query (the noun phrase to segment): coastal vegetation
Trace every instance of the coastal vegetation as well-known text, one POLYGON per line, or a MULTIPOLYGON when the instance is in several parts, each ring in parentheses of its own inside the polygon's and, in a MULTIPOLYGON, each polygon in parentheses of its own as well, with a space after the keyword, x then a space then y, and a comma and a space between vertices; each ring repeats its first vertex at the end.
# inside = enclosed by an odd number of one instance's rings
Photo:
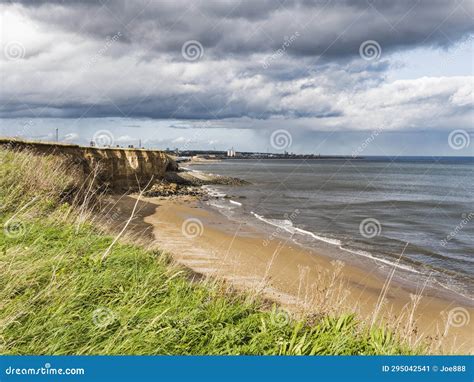
POLYGON ((93 223, 94 210, 101 200, 95 191, 93 179, 86 177, 72 164, 59 158, 0 149, 0 353, 5 354, 216 354, 330 355, 413 354, 425 352, 423 348, 410 346, 393 331, 381 326, 370 326, 353 315, 335 316, 317 313, 309 317, 295 318, 273 303, 265 300, 256 294, 233 290, 231 286, 219 280, 201 278, 172 261, 170 256, 141 242, 123 239, 116 241, 111 233, 93 223))

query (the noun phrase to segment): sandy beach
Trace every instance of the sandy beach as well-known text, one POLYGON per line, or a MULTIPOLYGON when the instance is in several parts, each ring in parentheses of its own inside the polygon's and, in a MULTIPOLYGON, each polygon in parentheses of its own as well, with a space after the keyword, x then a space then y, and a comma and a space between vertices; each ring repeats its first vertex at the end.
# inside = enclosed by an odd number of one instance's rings
MULTIPOLYGON (((429 340, 434 352, 463 353, 473 353, 474 341, 472 334, 472 323, 464 321, 474 313, 473 308, 436 295, 432 290, 413 291, 382 278, 369 269, 361 269, 300 246, 288 240, 265 241, 264 235, 253 226, 232 221, 195 198, 151 198, 141 197, 137 212, 129 228, 136 234, 151 240, 153 246, 170 253, 177 262, 202 275, 225 280, 237 288, 259 293, 263 297, 278 303, 291 314, 317 317, 321 314, 355 313, 369 324, 373 322, 384 322, 396 327, 398 333, 411 340, 413 345, 420 340, 429 340)), ((130 214, 136 201, 137 196, 125 196, 116 201, 123 216, 130 214)))

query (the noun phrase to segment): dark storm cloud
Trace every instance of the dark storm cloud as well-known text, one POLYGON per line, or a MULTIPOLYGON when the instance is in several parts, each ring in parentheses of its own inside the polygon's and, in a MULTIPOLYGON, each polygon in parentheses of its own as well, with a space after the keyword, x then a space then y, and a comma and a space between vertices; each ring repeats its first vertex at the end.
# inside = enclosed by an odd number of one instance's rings
POLYGON ((109 1, 23 1, 30 16, 42 22, 76 33, 103 38, 107 35, 122 31, 125 40, 136 46, 146 46, 159 53, 179 54, 183 42, 190 40, 199 40, 206 50, 206 54, 218 57, 269 52, 279 49, 286 38, 299 30, 300 36, 287 49, 288 54, 316 57, 322 55, 326 58, 357 55, 361 42, 369 39, 376 40, 384 51, 421 45, 447 46, 474 29, 472 21, 474 2, 468 1, 463 2, 438 0, 410 1, 268 1, 203 1, 199 2, 177 1, 109 1))
POLYGON ((465 117, 472 91, 463 78, 405 82, 385 85, 385 73, 390 67, 390 53, 418 47, 435 46, 448 47, 474 31, 472 20, 474 3, 470 1, 217 1, 159 1, 141 0, 62 1, 2 1, 5 27, 4 57, 8 43, 19 44, 19 59, 2 57, 2 91, 0 95, 0 117, 122 117, 215 120, 247 118, 258 120, 277 118, 290 121, 311 118, 317 128, 365 128, 388 119, 386 113, 393 113, 389 123, 394 126, 417 125, 423 117, 437 115, 440 122, 448 114, 465 117), (368 62, 359 57, 359 48, 365 40, 375 40, 382 48, 380 60, 368 62), (194 62, 182 55, 183 43, 197 40, 203 47, 202 57, 194 62))

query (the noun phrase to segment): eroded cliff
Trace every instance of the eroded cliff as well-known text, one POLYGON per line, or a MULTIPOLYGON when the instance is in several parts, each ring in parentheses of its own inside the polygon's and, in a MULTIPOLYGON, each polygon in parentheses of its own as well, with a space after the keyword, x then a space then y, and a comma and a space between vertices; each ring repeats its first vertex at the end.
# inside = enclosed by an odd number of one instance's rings
POLYGON ((146 185, 151 181, 162 179, 167 171, 177 171, 177 164, 173 159, 162 151, 128 148, 106 148, 90 147, 68 144, 28 141, 4 138, 0 138, 0 147, 16 150, 29 150, 40 155, 62 155, 77 164, 81 165, 86 174, 96 173, 97 180, 103 185, 116 190, 135 190, 146 185))

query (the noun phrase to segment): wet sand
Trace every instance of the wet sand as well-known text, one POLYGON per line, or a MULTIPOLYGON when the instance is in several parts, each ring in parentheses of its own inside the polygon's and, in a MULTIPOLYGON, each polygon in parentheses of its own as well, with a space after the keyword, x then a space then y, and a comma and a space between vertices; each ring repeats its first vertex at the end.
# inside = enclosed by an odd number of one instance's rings
MULTIPOLYGON (((316 315, 325 314, 355 313, 370 324, 374 317, 386 280, 368 269, 362 269, 335 261, 325 255, 302 247, 288 240, 273 240, 264 244, 265 238, 255 227, 234 222, 217 212, 208 208, 201 202, 188 198, 171 199, 142 198, 138 214, 134 218, 134 231, 141 230, 152 236, 155 247, 170 253, 176 261, 200 274, 226 280, 237 288, 256 291, 266 298, 275 301, 296 314, 316 315)), ((380 312, 376 317, 378 322, 401 323, 397 332, 416 333, 412 338, 433 339, 432 344, 440 346, 436 351, 444 353, 466 354, 474 351, 473 323, 470 319, 474 312, 473 308, 437 296, 425 290, 414 311, 415 293, 391 282, 387 290, 380 312)), ((134 207, 135 197, 125 195, 118 204, 125 215, 134 207)))

